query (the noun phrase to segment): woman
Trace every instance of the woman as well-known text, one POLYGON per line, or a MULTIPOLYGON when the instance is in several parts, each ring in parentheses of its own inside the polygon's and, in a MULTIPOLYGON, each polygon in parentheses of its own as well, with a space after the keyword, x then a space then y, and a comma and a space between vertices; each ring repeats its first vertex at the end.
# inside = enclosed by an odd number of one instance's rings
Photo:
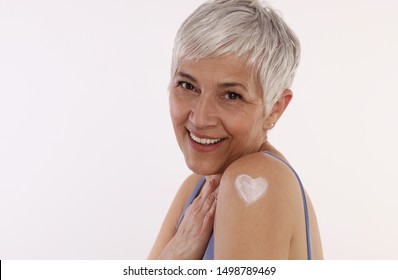
POLYGON ((264 7, 256 0, 214 0, 203 4, 187 18, 177 33, 173 54, 170 88, 170 110, 177 141, 184 155, 186 163, 193 172, 182 185, 171 206, 148 259, 322 259, 322 248, 314 210, 308 197, 305 193, 297 175, 280 152, 268 142, 267 131, 273 128, 292 99, 291 86, 299 60, 300 48, 297 38, 287 25, 272 9, 264 7))

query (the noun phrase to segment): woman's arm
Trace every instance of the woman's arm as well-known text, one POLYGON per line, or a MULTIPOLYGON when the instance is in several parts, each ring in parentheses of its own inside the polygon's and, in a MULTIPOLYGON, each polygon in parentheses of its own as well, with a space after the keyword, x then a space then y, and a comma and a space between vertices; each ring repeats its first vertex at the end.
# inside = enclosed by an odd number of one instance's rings
POLYGON ((223 174, 220 185, 215 223, 215 248, 214 255, 216 259, 273 259, 306 258, 305 241, 305 224, 300 187, 294 175, 286 165, 278 160, 262 153, 257 153, 244 156, 231 164, 223 174))
POLYGON ((220 176, 215 176, 208 184, 206 183, 199 194, 187 209, 177 231, 176 227, 180 216, 189 196, 200 177, 193 175, 186 180, 178 192, 166 217, 158 237, 148 259, 198 259, 202 257, 204 253, 213 228, 216 204, 217 192, 220 176))
POLYGON ((163 250, 175 234, 176 232, 176 227, 181 214, 186 203, 196 184, 200 180, 200 175, 192 174, 185 180, 179 189, 166 215, 153 247, 147 259, 157 259, 163 250))

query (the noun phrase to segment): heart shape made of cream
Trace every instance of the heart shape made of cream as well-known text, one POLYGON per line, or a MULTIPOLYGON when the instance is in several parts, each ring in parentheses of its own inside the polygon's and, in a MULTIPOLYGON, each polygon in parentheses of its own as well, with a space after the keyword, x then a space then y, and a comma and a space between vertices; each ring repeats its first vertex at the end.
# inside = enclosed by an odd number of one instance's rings
POLYGON ((266 179, 262 177, 259 177, 255 179, 251 178, 250 176, 245 174, 241 174, 236 178, 235 182, 235 186, 239 194, 242 199, 246 204, 250 204, 256 201, 262 196, 264 195, 268 188, 268 183, 266 179))

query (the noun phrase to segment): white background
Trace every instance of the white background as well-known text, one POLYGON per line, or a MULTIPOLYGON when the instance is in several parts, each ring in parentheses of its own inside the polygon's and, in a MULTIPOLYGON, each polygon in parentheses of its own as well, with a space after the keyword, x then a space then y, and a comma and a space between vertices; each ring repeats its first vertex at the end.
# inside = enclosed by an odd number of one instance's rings
MULTIPOLYGON (((100 0, 59 1, 47 0, 0 0, 0 259, 146 259, 170 203, 181 182, 189 173, 175 140, 168 112, 168 86, 171 51, 174 36, 180 24, 203 0, 146 1, 100 0)), ((398 156, 397 110, 398 20, 398 2, 393 0, 371 1, 366 0, 303 1, 275 0, 271 4, 279 10, 300 39, 303 51, 301 64, 293 87, 294 99, 285 114, 270 135, 271 142, 283 152, 301 176, 316 209, 323 241, 325 259, 398 259, 398 189, 398 173, 395 169, 398 156)))

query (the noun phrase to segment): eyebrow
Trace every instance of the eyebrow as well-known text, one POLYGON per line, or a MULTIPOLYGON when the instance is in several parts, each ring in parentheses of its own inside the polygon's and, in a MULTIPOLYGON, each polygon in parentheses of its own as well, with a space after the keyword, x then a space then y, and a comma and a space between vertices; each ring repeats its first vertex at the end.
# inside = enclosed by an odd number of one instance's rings
POLYGON ((197 83, 197 80, 195 78, 188 74, 183 72, 178 72, 177 75, 188 79, 196 83, 197 83))
MULTIPOLYGON (((236 87, 240 87, 247 91, 247 87, 244 84, 236 82, 227 82, 223 83, 220 83, 216 85, 220 88, 236 87)), ((180 71, 180 72, 177 73, 177 75, 188 79, 196 83, 197 83, 197 80, 192 76, 186 73, 180 71)))
POLYGON ((219 87, 223 88, 234 87, 240 87, 245 90, 247 91, 247 90, 246 86, 240 83, 234 82, 225 82, 227 83, 223 83, 219 84, 219 87))

